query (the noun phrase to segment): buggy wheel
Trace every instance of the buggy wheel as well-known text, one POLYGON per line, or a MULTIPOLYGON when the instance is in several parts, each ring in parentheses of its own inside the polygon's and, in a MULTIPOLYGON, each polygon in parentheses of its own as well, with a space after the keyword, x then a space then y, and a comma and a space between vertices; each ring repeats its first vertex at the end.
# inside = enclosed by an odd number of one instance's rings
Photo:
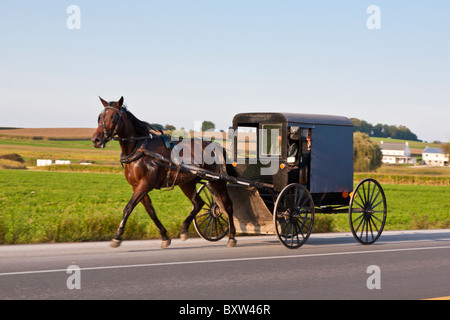
POLYGON ((210 241, 217 241, 221 239, 226 236, 229 230, 229 224, 228 215, 221 212, 219 205, 215 202, 214 198, 208 189, 207 184, 202 184, 202 186, 198 189, 197 194, 201 197, 205 204, 198 214, 196 216, 194 220, 194 226, 198 234, 204 239, 210 241))
POLYGON ((290 249, 296 249, 303 245, 309 237, 313 229, 315 212, 314 203, 311 194, 303 185, 293 183, 284 188, 279 195, 276 201, 273 214, 274 223, 274 227, 279 240, 286 247, 290 249))
POLYGON ((386 198, 383 190, 380 184, 375 179, 363 179, 356 187, 351 196, 349 208, 349 219, 351 230, 355 238, 362 244, 372 244, 379 238, 384 228, 386 220, 387 212, 386 198))

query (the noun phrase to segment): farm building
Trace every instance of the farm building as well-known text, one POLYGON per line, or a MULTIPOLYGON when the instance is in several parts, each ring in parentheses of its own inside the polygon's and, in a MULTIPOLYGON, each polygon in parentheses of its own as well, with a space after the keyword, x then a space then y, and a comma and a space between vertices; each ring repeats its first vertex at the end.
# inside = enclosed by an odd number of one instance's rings
POLYGON ((411 151, 408 142, 402 143, 393 143, 381 141, 380 147, 382 154, 382 162, 386 164, 416 164, 416 159, 411 156, 411 151))
POLYGON ((422 160, 423 164, 433 166, 441 166, 448 165, 449 158, 449 154, 444 154, 443 150, 439 148, 435 148, 429 147, 427 146, 424 150, 422 154, 422 160))

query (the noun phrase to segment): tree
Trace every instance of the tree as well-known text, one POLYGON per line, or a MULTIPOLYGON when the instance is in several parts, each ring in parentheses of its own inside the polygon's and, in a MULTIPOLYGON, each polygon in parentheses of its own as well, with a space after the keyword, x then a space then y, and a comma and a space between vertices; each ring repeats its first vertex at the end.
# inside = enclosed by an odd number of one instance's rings
POLYGON ((377 124, 374 126, 366 121, 355 118, 350 118, 354 126, 354 131, 361 132, 365 133, 372 137, 378 137, 398 139, 406 140, 419 141, 416 134, 412 133, 406 126, 401 125, 395 126, 397 125, 377 124))
POLYGON ((443 149, 444 154, 450 154, 450 142, 446 143, 445 143, 441 145, 442 151, 443 149))
POLYGON ((370 136, 373 129, 373 126, 365 121, 366 120, 361 120, 356 118, 352 118, 349 120, 351 120, 354 126, 354 131, 358 131, 361 132, 366 133, 370 136))
POLYGON ((164 127, 164 131, 165 130, 171 131, 176 130, 176 127, 172 125, 168 124, 167 123, 164 127))
POLYGON ((353 153, 354 151, 354 171, 364 172, 371 171, 376 171, 377 168, 381 166, 382 160, 382 155, 381 150, 377 143, 371 140, 367 134, 359 132, 355 132, 353 140, 354 140, 353 153))
POLYGON ((209 121, 203 121, 202 124, 201 130, 203 131, 214 130, 215 128, 215 124, 213 122, 209 121))

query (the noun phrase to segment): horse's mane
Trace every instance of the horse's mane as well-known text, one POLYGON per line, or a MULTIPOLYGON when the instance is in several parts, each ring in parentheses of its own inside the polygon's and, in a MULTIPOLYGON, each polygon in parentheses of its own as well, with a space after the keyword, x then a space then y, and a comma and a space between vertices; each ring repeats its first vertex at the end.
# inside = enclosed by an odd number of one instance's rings
POLYGON ((131 122, 133 126, 136 130, 138 134, 144 136, 148 135, 149 131, 159 134, 159 132, 157 133, 155 129, 148 122, 142 121, 137 118, 130 112, 126 106, 122 106, 131 122))

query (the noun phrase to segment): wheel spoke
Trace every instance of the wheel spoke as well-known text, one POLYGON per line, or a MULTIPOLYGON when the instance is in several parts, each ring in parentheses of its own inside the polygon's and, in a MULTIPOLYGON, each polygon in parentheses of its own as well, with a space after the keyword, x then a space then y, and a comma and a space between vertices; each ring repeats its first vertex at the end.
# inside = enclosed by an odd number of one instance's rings
POLYGON ((372 192, 369 202, 372 203, 373 203, 378 196, 379 192, 377 195, 375 199, 373 199, 373 197, 374 193, 377 188, 376 185, 375 185, 372 191, 372 192))
POLYGON ((372 210, 379 206, 382 202, 383 204, 383 200, 380 200, 376 205, 372 206, 371 207, 372 210))
MULTIPOLYGON (((361 221, 360 226, 362 222, 363 224, 361 231, 360 237, 361 239, 366 225, 366 220, 364 217, 361 221)), ((359 230, 359 227, 356 229, 359 230)))
MULTIPOLYGON (((381 190, 378 190, 378 192, 374 199, 371 201, 370 200, 370 204, 376 203, 375 202, 380 194, 381 192, 381 190)), ((379 201, 381 202, 384 200, 379 201)))
POLYGON ((379 231, 378 227, 373 219, 373 214, 370 218, 371 223, 374 227, 377 232, 379 232, 379 231))
MULTIPOLYGON (((356 222, 362 218, 364 217, 364 210, 361 215, 357 218, 352 221, 352 224, 356 224, 354 223, 356 222)), ((359 227, 364 219, 362 219, 360 223, 356 229, 354 230, 359 230, 359 227)))
POLYGON ((286 232, 289 226, 289 223, 285 221, 283 221, 284 226, 282 230, 282 234, 287 235, 287 232, 286 232))
POLYGON ((211 220, 212 217, 211 212, 206 212, 208 213, 202 214, 199 218, 199 219, 201 222, 197 225, 200 227, 206 222, 211 220), (200 220, 202 218, 204 219, 200 220))
POLYGON ((364 205, 360 204, 356 199, 355 197, 354 201, 359 207, 363 209, 364 207, 364 205))
POLYGON ((299 231, 301 234, 303 239, 305 239, 305 236, 303 232, 303 228, 305 228, 307 232, 308 226, 300 220, 297 222, 299 222, 298 227, 299 227, 299 231))

